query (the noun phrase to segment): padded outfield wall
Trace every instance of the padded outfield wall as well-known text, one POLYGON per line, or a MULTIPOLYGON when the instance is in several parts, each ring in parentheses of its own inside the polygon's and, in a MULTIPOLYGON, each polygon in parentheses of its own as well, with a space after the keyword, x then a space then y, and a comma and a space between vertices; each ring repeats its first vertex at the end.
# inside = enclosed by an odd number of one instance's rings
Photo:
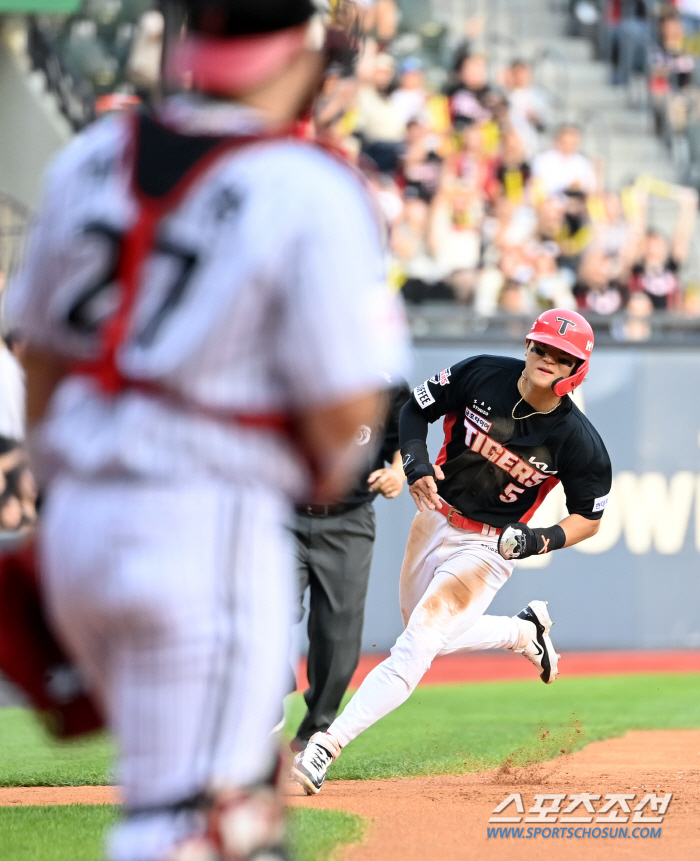
MULTIPOLYGON (((512 615, 533 598, 549 599, 557 648, 568 649, 700 648, 700 354, 686 350, 600 348, 595 351, 591 370, 577 400, 603 437, 613 462, 613 492, 598 535, 577 547, 519 564, 510 580, 493 601, 490 613, 512 615)), ((403 549, 415 508, 405 488, 399 500, 377 500, 378 534, 367 605, 363 649, 367 652, 388 650, 402 629, 398 603, 398 581, 403 549)), ((524 351, 511 345, 472 349, 449 345, 417 345, 412 386, 467 356, 488 352, 520 357, 524 351)), ((560 487, 549 496, 532 523, 552 524, 566 514, 560 487)), ((440 421, 430 428, 429 443, 431 455, 436 456, 443 438, 440 421)))

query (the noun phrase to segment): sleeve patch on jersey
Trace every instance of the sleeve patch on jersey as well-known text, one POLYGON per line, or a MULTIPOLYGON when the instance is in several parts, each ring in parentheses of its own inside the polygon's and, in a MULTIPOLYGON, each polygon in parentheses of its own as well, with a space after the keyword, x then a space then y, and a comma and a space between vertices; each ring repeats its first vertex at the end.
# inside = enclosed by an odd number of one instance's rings
POLYGON ((418 386, 414 389, 413 394, 419 406, 423 409, 435 403, 435 400, 430 391, 426 382, 418 386))
POLYGON ((605 496, 595 499, 592 510, 594 512, 598 512, 604 510, 608 504, 609 500, 609 494, 605 495, 605 496))
POLYGON ((436 385, 444 386, 449 384, 449 380, 451 373, 451 368, 446 368, 439 373, 430 378, 428 382, 434 383, 436 385))

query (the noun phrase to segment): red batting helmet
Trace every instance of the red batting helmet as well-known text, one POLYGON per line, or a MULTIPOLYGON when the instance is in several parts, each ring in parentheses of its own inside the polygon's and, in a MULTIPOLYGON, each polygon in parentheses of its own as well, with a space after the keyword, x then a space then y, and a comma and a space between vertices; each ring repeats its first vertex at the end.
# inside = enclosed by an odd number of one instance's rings
POLYGON ((576 312, 562 309, 551 309, 541 314, 534 323, 526 339, 553 346, 577 358, 579 362, 573 374, 567 378, 558 378, 552 385, 553 392, 560 397, 571 392, 582 383, 588 371, 590 357, 594 344, 594 336, 592 328, 586 319, 576 312))

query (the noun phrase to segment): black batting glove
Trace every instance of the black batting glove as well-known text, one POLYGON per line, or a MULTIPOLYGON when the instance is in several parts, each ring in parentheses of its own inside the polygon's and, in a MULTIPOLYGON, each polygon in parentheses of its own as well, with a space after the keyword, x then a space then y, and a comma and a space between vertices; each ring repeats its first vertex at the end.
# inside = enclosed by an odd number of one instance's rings
POLYGON ((511 523, 504 527, 499 537, 498 550, 501 556, 508 560, 516 559, 520 560, 535 555, 544 554, 563 547, 566 541, 566 535, 561 526, 557 525, 547 528, 530 528, 526 523, 511 523))

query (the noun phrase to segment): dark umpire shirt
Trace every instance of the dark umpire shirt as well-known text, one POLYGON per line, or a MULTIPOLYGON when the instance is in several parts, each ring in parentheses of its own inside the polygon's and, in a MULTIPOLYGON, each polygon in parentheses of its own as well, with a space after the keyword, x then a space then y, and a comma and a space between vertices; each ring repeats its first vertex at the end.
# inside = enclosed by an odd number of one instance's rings
POLYGON ((384 423, 375 429, 363 426, 358 433, 357 444, 367 446, 367 458, 357 482, 349 494, 343 499, 343 503, 350 505, 357 505, 374 499, 378 493, 369 491, 368 478, 373 471, 384 467, 386 463, 391 464, 399 445, 398 419, 400 410, 410 397, 410 390, 407 384, 402 381, 392 387, 389 392, 390 405, 384 423), (377 448, 377 440, 381 441, 377 448))
MULTIPOLYGON (((441 372, 414 389, 412 399, 424 418, 431 423, 444 416, 445 441, 436 462, 442 467, 446 479, 437 482, 439 495, 466 516, 495 527, 518 521, 528 521, 548 493, 560 482, 565 492, 568 511, 592 520, 600 519, 608 500, 612 477, 610 459, 599 434, 567 395, 549 415, 540 414, 521 420, 512 419, 512 410, 521 397, 516 384, 525 366, 525 361, 493 356, 478 356, 463 361, 441 372)), ((515 412, 515 416, 531 414, 534 409, 522 400, 515 412)), ((406 442, 402 415, 401 444, 406 442)))

